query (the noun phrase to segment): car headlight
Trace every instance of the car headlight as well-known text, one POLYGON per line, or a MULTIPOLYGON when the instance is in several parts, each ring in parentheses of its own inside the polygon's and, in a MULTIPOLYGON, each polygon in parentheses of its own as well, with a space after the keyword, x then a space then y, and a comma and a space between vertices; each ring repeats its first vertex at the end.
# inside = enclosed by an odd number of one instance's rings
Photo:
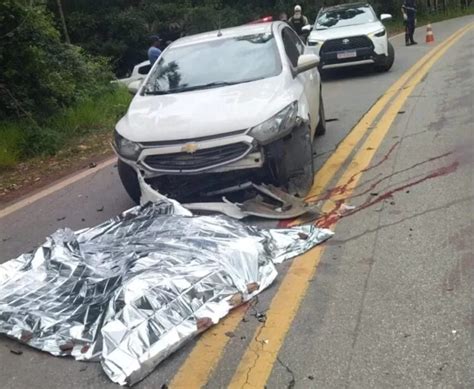
POLYGON ((376 31, 367 35, 369 35, 369 37, 381 37, 385 36, 386 32, 385 28, 382 29, 377 31, 376 31))
POLYGON ((286 107, 271 118, 251 129, 249 133, 252 136, 260 143, 265 145, 289 133, 294 128, 297 123, 298 103, 295 101, 286 107))
POLYGON ((308 46, 319 46, 317 45, 321 46, 324 42, 323 40, 317 40, 311 39, 313 40, 308 40, 308 46))
POLYGON ((131 141, 127 139, 122 136, 115 130, 114 134, 116 150, 124 158, 132 160, 136 160, 141 152, 141 148, 139 144, 135 142, 131 141))

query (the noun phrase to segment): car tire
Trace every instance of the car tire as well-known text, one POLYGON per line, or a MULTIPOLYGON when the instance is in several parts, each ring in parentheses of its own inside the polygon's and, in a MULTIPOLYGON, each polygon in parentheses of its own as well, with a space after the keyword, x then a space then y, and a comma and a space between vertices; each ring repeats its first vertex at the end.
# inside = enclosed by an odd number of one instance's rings
POLYGON ((314 180, 314 170, 313 147, 313 143, 311 137, 311 132, 309 126, 304 125, 296 130, 293 137, 294 141, 289 150, 293 157, 287 168, 289 175, 288 187, 289 193, 303 198, 307 195, 311 188, 314 180))
POLYGON ((275 144, 275 149, 272 154, 273 155, 271 164, 275 167, 271 170, 275 172, 273 175, 276 185, 287 189, 290 194, 304 198, 312 186, 314 177, 313 154, 313 145, 309 124, 305 123, 294 130, 289 138, 275 144))
POLYGON ((322 96, 322 91, 320 91, 319 115, 319 120, 315 133, 316 136, 323 136, 326 132, 326 122, 324 104, 322 96))
POLYGON ((379 64, 376 65, 376 70, 380 72, 385 72, 389 71, 392 67, 394 63, 395 57, 395 51, 393 46, 389 41, 388 44, 388 55, 383 57, 379 64))
POLYGON ((117 166, 119 176, 122 183, 127 193, 130 197, 136 204, 140 204, 141 192, 140 185, 138 179, 137 172, 129 165, 125 163, 119 159, 117 166))

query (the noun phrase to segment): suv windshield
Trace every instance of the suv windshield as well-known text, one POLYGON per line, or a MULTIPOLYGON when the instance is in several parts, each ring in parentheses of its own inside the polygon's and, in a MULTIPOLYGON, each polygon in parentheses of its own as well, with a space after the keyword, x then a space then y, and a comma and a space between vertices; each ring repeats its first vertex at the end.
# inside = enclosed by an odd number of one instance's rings
POLYGON ((162 55, 152 73, 144 89, 144 94, 168 94, 237 84, 275 76, 281 73, 282 67, 274 37, 270 34, 259 34, 232 38, 217 39, 212 41, 174 48, 171 48, 162 55))
POLYGON ((321 13, 316 21, 316 25, 315 26, 316 30, 320 30, 335 27, 340 27, 370 23, 376 21, 376 15, 370 6, 354 6, 349 8, 329 9, 321 13))

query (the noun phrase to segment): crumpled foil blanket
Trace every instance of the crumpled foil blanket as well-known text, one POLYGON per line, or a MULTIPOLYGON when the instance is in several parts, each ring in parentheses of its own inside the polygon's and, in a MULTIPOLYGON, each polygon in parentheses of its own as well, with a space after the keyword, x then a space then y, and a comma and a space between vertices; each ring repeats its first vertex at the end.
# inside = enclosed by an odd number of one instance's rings
POLYGON ((187 341, 217 322, 233 308, 248 300, 271 284, 278 273, 273 264, 301 254, 332 236, 331 231, 308 226, 276 230, 266 230, 248 226, 229 218, 211 216, 189 217, 174 211, 175 205, 166 201, 134 208, 117 217, 95 227, 75 232, 68 229, 59 230, 50 236, 43 245, 34 251, 0 265, 0 332, 36 348, 58 356, 72 356, 79 360, 98 360, 111 380, 123 385, 132 385, 145 377, 163 360, 187 341))

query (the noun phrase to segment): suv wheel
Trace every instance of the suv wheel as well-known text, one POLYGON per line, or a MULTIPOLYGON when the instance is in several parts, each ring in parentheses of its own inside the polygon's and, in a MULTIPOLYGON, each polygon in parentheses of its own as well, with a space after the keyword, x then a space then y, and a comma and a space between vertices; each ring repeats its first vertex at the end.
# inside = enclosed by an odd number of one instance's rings
POLYGON ((393 65, 395 58, 395 51, 393 46, 389 41, 388 43, 388 55, 383 57, 382 58, 376 65, 376 70, 382 72, 386 72, 390 70, 393 65))
POLYGON ((130 197, 136 204, 140 204, 141 192, 140 187, 136 171, 130 166, 119 159, 117 167, 119 176, 124 187, 126 191, 130 197))

